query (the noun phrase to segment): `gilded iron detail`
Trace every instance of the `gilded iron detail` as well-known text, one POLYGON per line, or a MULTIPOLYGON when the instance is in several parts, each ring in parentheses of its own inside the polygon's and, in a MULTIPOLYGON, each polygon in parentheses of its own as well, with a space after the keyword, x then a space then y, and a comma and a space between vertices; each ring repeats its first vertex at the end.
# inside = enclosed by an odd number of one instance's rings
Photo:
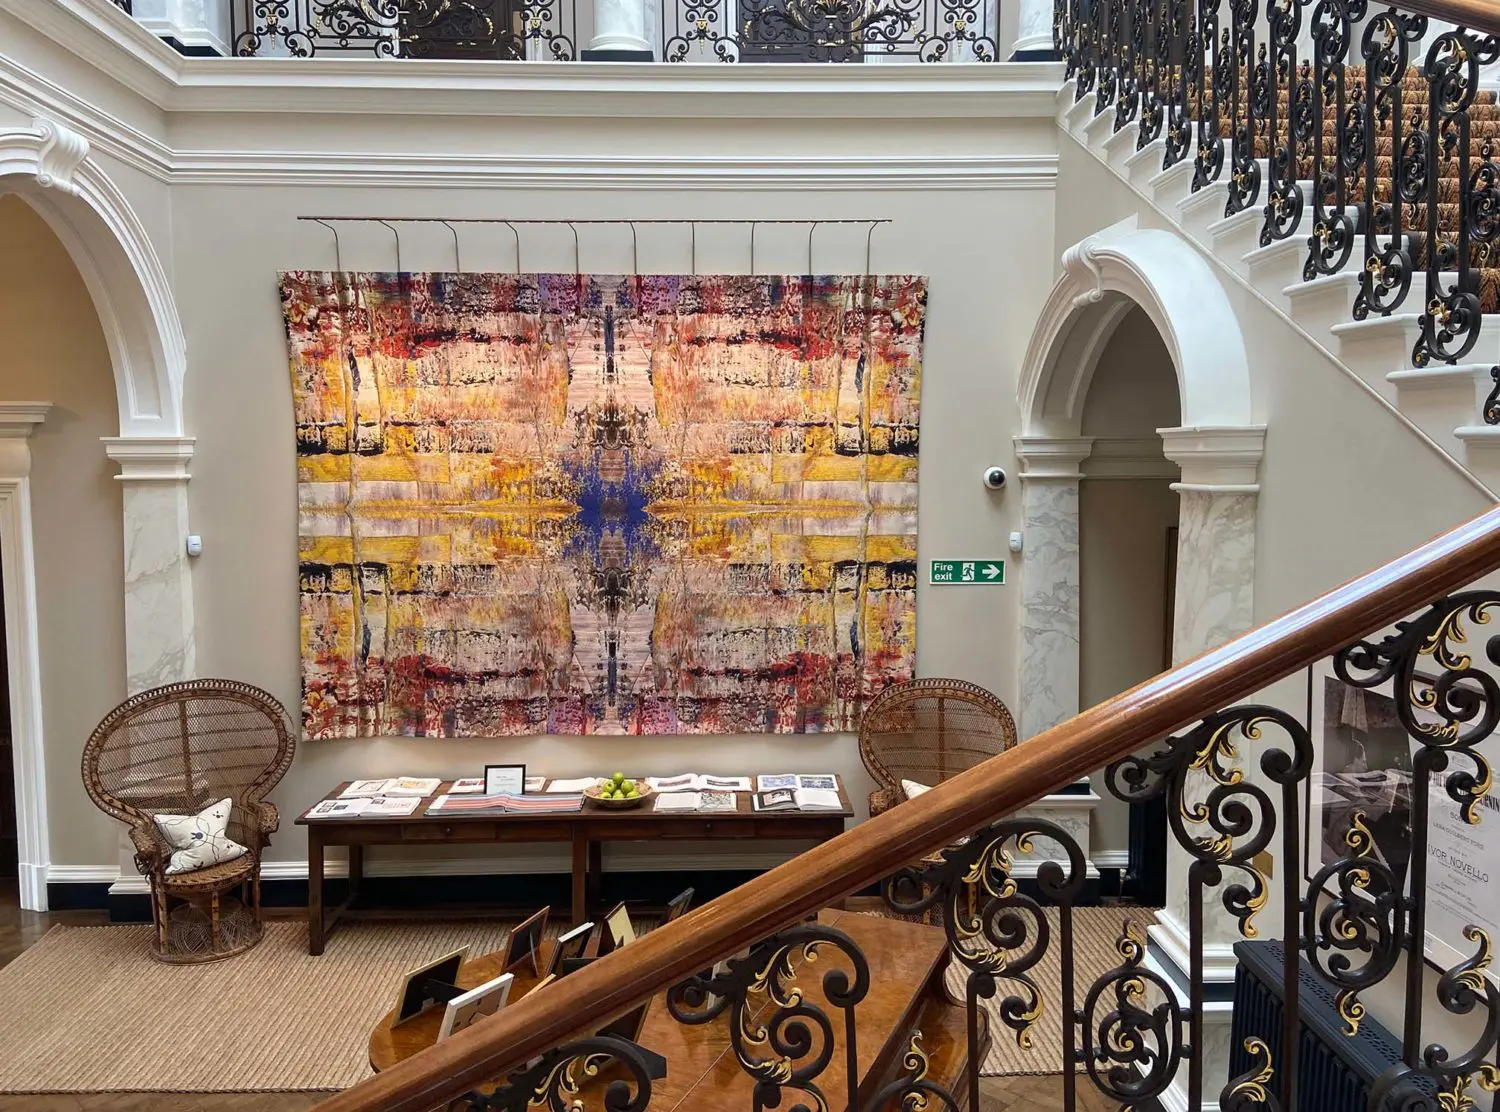
POLYGON ((522 1070, 512 1074, 492 1094, 472 1091, 449 1104, 449 1112, 525 1112, 529 1109, 545 1109, 549 1112, 577 1112, 586 1106, 606 1109, 610 1112, 645 1112, 651 1101, 652 1081, 665 1076, 665 1063, 635 1043, 617 1036, 595 1035, 547 1052, 522 1070))
MULTIPOLYGON (((858 946, 846 933, 822 924, 809 923, 788 929, 751 949, 748 955, 729 959, 714 971, 693 976, 667 990, 668 1011, 680 1022, 697 1026, 728 1013, 731 1046, 742 1069, 755 1081, 755 1109, 777 1108, 786 1094, 797 1094, 790 1111, 824 1112, 831 1106, 818 1080, 842 1045, 848 1064, 857 1061, 854 1009, 867 995, 870 984, 869 964, 858 946), (821 972, 820 989, 831 1011, 844 1013, 842 1040, 828 1011, 808 998, 808 983, 801 978, 821 972)), ((849 1092, 843 1098, 854 1108, 858 1071, 846 1070, 849 1092)))
POLYGON ((1219 1103, 1223 1112, 1281 1112, 1281 1104, 1268 1087, 1274 1076, 1271 1050, 1261 1038, 1251 1037, 1244 1040, 1243 1046, 1253 1059, 1250 1069, 1231 1080, 1224 1090, 1219 1103))

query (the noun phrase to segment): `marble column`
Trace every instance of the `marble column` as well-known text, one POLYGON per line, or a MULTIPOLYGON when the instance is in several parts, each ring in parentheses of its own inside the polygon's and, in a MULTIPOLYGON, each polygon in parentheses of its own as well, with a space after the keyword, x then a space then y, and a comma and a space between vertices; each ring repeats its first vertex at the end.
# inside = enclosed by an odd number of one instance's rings
POLYGON ((1023 552, 1019 579, 1021 630, 1018 727, 1023 741, 1078 714, 1079 708, 1079 617, 1080 595, 1079 508, 1080 463, 1092 451, 1092 437, 1016 437, 1015 442, 1021 470, 1023 552))
POLYGON ((128 692, 133 693, 195 676, 194 617, 190 566, 184 543, 188 534, 187 471, 195 445, 192 438, 110 438, 103 438, 108 456, 119 464, 123 498, 126 671, 128 692))
MULTIPOLYGON (((1019 647, 1018 728, 1022 742, 1076 715, 1080 708, 1080 583, 1079 504, 1080 464, 1092 450, 1092 437, 1015 437, 1020 473, 1023 545, 1019 573, 1021 643, 1019 647)), ((1088 859, 1091 851, 1091 815, 1099 801, 1085 779, 1027 809, 1025 813, 1054 822, 1068 831, 1088 859)), ((1048 840, 1041 839, 1034 854, 1017 854, 1018 875, 1024 875, 1043 859, 1064 859, 1064 854, 1048 840)))
MULTIPOLYGON (((1252 628, 1259 464, 1264 450, 1264 426, 1175 428, 1160 430, 1165 455, 1182 469, 1181 481, 1172 485, 1180 497, 1173 631, 1173 663, 1182 663, 1252 628)), ((1204 1109, 1214 1109, 1228 1076, 1232 985, 1236 968, 1232 945, 1242 937, 1237 922, 1224 909, 1218 889, 1203 895, 1204 1023, 1204 1109)), ((1149 960, 1181 986, 1187 986, 1190 955, 1188 870, 1192 858, 1170 837, 1167 844, 1168 905, 1152 929, 1149 960)), ((1163 1104, 1165 1108, 1187 1107, 1186 1075, 1179 1075, 1163 1104)), ((1204 776, 1201 783, 1188 785, 1188 796, 1201 799, 1210 785, 1204 776)), ((1253 762, 1246 762, 1247 775, 1254 776, 1253 762)))
POLYGON ((654 61, 654 53, 647 37, 648 20, 645 0, 593 0, 594 33, 588 47, 581 54, 583 61, 654 61))
MULTIPOLYGON (((195 676, 194 613, 190 566, 184 543, 189 531, 187 494, 188 470, 194 447, 193 438, 159 437, 103 437, 107 456, 119 464, 123 498, 125 650, 128 695, 195 676)), ((119 850, 120 880, 110 888, 112 895, 146 892, 146 880, 135 871, 133 845, 122 835, 119 850)))

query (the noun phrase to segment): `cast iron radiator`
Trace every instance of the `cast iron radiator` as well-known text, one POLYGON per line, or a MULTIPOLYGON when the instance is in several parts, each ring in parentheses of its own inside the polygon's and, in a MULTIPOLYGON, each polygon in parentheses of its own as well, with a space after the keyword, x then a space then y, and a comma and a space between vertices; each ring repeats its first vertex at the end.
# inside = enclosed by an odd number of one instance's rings
MULTIPOLYGON (((1297 1112, 1366 1112, 1370 1086, 1377 1077, 1401 1058, 1401 1042, 1367 1013, 1356 1036, 1348 1038, 1334 1004, 1334 991, 1302 959, 1300 963, 1300 1016, 1297 1112)), ((1260 1037, 1279 1056, 1283 1014, 1283 949, 1281 941, 1241 941, 1234 946, 1238 961, 1233 1009, 1230 1077, 1239 1076, 1254 1064, 1244 1048, 1245 1038, 1260 1037)))

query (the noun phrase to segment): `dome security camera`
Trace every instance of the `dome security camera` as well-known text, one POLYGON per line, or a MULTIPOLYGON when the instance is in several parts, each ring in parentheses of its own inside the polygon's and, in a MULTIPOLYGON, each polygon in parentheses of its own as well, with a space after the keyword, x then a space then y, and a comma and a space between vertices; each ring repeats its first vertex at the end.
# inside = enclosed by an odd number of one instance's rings
POLYGON ((1006 472, 998 466, 991 466, 984 470, 982 478, 986 488, 995 491, 1002 490, 1006 486, 1007 478, 1006 472))

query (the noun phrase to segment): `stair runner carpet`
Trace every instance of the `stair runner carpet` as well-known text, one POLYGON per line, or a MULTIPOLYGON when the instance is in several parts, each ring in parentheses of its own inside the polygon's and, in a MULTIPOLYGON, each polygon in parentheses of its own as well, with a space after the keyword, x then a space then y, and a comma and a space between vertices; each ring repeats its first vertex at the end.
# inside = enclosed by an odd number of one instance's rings
MULTIPOLYGON (((1493 148, 1493 160, 1500 166, 1500 103, 1494 90, 1479 91, 1467 114, 1470 122, 1469 171, 1471 177, 1483 164, 1487 150, 1493 148)), ((1421 203, 1402 205, 1401 219, 1416 274, 1405 311, 1423 310, 1422 274, 1430 261, 1426 191, 1421 203)), ((1459 156, 1455 150, 1445 152, 1439 160, 1437 190, 1439 239, 1456 250, 1460 218, 1459 156)), ((1487 242, 1471 239, 1469 261, 1474 270, 1481 313, 1500 313, 1500 240, 1487 242)), ((1429 86, 1414 67, 1409 67, 1401 86, 1402 136, 1428 130, 1429 86)), ((1391 118, 1378 122, 1375 144, 1375 199, 1388 204, 1392 195, 1393 131, 1391 118)), ((1332 97, 1323 109, 1321 167, 1326 177, 1337 168, 1336 137, 1338 112, 1332 97)), ((1367 198, 1367 162, 1362 157, 1356 171, 1345 174, 1345 204, 1361 208, 1367 198)), ((1305 138, 1297 142, 1297 180, 1312 181, 1314 172, 1313 139, 1305 138)), ((1228 138, 1233 130, 1228 100, 1220 104, 1220 131, 1225 138, 1225 165, 1219 180, 1227 182, 1232 171, 1228 138)), ((1278 89, 1276 130, 1278 150, 1285 145, 1288 122, 1288 97, 1284 82, 1278 89)), ((1364 66, 1347 65, 1344 72, 1345 107, 1355 104, 1355 89, 1364 87, 1364 66)), ((1271 150, 1268 122, 1262 113, 1257 119, 1256 158, 1267 159, 1271 150)), ((1308 203, 1294 239, 1305 243, 1316 223, 1312 203, 1308 203)), ((1241 69, 1238 90, 1243 121, 1248 83, 1241 69)), ((1197 88, 1189 89, 1189 116, 1199 118, 1197 88)), ((1267 184, 1263 179, 1256 209, 1263 207, 1267 196, 1267 184)), ((1363 236, 1355 244, 1353 259, 1356 263, 1363 255, 1363 236)), ((1457 270, 1455 261, 1443 265, 1445 271, 1457 270)), ((1332 206, 1332 192, 1325 193, 1325 205, 1332 206)), ((1204 82, 1214 79, 1210 70, 1204 82)))

